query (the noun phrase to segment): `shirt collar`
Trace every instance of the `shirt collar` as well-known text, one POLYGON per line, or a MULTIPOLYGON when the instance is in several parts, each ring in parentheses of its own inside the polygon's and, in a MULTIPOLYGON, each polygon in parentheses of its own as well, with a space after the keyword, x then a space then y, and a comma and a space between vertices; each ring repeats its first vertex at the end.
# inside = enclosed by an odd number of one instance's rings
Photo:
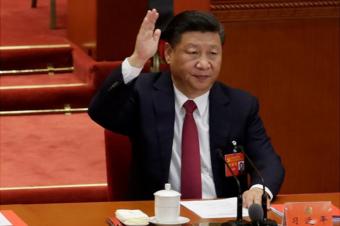
MULTIPOLYGON (((197 98, 192 99, 195 103, 197 107, 198 113, 201 117, 206 109, 207 109, 208 105, 208 99, 210 91, 210 90, 200 96, 196 97, 197 98)), ((183 104, 190 99, 181 92, 181 91, 177 89, 175 85, 173 85, 174 89, 175 97, 175 101, 179 109, 183 109, 183 104)))

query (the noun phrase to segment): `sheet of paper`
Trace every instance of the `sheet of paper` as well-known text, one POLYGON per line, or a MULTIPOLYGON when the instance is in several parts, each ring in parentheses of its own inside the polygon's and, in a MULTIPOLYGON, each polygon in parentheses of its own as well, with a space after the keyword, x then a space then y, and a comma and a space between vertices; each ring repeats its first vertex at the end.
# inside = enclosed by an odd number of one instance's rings
MULTIPOLYGON (((192 211, 198 215, 202 218, 235 218, 237 215, 237 199, 238 198, 234 197, 232 198, 213 200, 191 201, 181 201, 181 204, 192 211)), ((248 209, 244 208, 243 209, 243 217, 248 216, 248 209)))
POLYGON ((2 213, 0 211, 0 226, 12 226, 12 225, 2 213))

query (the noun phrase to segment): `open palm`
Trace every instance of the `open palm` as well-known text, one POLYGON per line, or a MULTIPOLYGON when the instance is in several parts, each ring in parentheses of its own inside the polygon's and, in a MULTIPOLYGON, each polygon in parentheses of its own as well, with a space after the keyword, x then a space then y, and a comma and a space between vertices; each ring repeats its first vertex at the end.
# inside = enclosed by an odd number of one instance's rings
POLYGON ((157 50, 161 32, 159 29, 155 29, 155 24, 159 16, 158 12, 154 9, 152 10, 148 10, 148 11, 142 23, 136 39, 135 48, 133 55, 129 58, 130 63, 134 66, 138 67, 142 67, 146 62, 149 58, 150 58, 155 54, 157 50))

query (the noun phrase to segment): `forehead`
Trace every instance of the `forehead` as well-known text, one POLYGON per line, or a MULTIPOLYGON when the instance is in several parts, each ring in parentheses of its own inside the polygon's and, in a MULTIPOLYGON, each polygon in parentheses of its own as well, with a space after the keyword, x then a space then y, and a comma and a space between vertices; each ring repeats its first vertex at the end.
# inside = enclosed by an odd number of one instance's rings
POLYGON ((220 47, 222 46, 220 37, 218 33, 216 32, 205 32, 193 31, 189 31, 191 32, 186 32, 182 34, 179 43, 176 45, 185 46, 189 46, 187 45, 194 46, 203 46, 201 45, 207 46, 220 47))

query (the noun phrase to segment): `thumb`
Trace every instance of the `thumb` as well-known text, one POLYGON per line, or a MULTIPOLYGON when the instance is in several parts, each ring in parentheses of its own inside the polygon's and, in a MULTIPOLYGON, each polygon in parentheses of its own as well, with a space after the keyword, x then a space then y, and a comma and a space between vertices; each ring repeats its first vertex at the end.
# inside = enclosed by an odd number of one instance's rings
POLYGON ((154 32, 153 37, 154 41, 157 41, 158 42, 160 38, 161 34, 161 30, 160 29, 156 29, 154 32))

